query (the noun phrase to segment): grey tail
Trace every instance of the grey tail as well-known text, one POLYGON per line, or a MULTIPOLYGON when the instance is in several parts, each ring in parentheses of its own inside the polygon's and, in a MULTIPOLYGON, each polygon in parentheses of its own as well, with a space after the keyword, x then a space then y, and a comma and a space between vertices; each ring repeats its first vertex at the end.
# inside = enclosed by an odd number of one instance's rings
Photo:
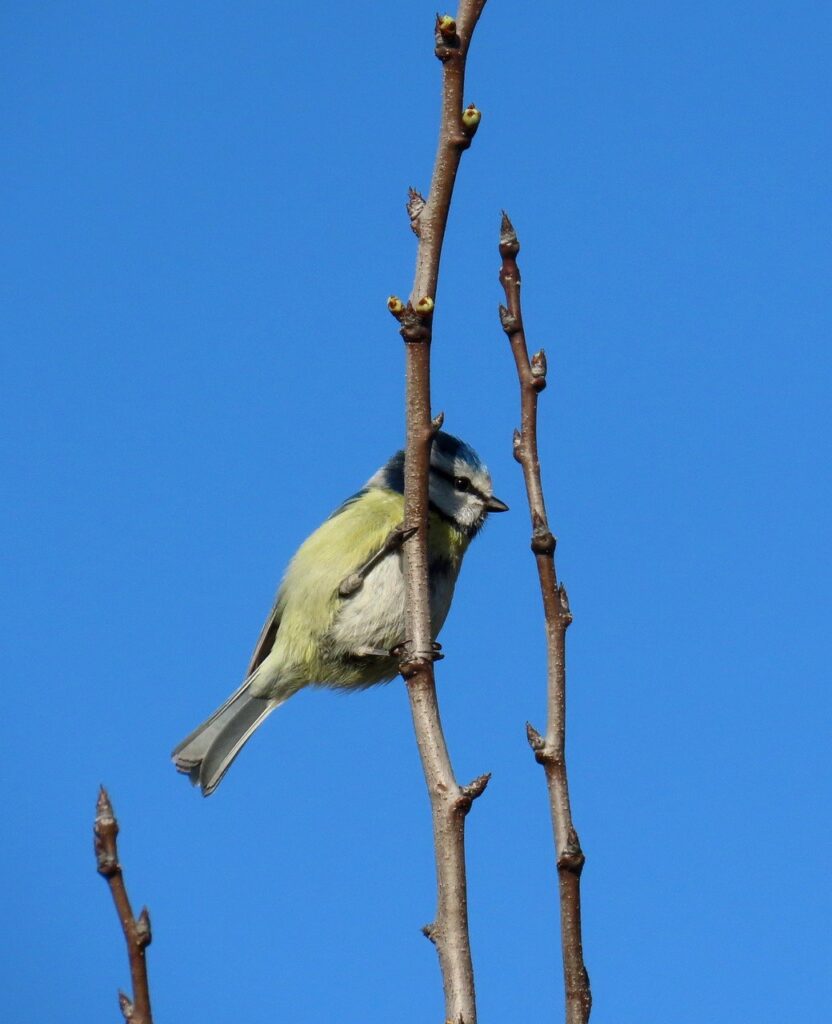
POLYGON ((171 754, 177 771, 188 774, 193 785, 199 785, 204 796, 209 796, 215 790, 244 745, 267 716, 284 701, 253 697, 249 692, 252 676, 212 715, 178 745, 171 754))

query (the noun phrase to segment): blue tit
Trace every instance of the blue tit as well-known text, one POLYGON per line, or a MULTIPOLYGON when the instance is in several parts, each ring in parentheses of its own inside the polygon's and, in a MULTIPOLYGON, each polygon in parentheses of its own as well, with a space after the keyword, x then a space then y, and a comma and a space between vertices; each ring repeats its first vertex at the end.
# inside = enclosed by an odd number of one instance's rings
MULTIPOLYGON (((403 546, 410 533, 402 529, 404 506, 404 451, 399 451, 352 497, 346 500, 298 549, 279 588, 274 606, 257 641, 243 684, 228 700, 173 750, 174 765, 208 796, 215 790, 240 750, 269 714, 302 688, 312 684, 354 690, 390 680, 398 673, 397 649, 406 639, 404 605, 403 546)), ((508 507, 493 495, 490 473, 472 448, 456 438, 439 431, 432 443, 429 482, 430 505, 428 546, 431 622, 434 641, 447 617, 464 553, 490 513, 505 511, 508 507)))

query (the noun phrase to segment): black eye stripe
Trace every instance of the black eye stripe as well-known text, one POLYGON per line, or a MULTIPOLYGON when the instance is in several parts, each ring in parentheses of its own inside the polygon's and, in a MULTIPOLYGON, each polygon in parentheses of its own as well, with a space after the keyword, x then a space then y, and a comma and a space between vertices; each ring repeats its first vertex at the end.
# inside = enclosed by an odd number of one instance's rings
MULTIPOLYGON (((435 474, 449 483, 454 487, 455 475, 438 466, 431 465, 430 472, 435 474)), ((470 493, 475 495, 485 502, 489 501, 488 496, 472 485, 474 484, 469 479, 469 486, 467 492, 462 493, 470 493)))

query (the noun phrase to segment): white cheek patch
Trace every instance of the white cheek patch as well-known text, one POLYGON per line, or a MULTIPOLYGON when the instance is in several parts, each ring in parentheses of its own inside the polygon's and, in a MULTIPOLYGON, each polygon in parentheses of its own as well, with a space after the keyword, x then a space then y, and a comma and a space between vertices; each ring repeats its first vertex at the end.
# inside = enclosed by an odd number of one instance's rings
POLYGON ((432 473, 430 480, 430 499, 440 512, 452 519, 463 527, 473 527, 480 519, 484 511, 484 502, 475 493, 458 491, 451 482, 446 480, 436 473, 432 473))

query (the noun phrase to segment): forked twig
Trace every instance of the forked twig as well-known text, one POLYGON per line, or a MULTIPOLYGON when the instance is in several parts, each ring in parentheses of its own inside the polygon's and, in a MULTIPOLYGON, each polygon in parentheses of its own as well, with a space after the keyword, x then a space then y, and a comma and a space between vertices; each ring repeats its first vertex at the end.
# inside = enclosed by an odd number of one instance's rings
POLYGON ((94 846, 99 874, 107 881, 123 931, 129 959, 133 996, 132 1000, 123 992, 119 991, 119 1003, 124 1019, 132 1024, 152 1024, 152 1019, 146 961, 146 950, 152 939, 149 913, 145 906, 141 911, 137 920, 134 916, 124 881, 122 868, 118 858, 117 839, 119 828, 108 794, 102 785, 98 797, 94 827, 94 846))
POLYGON ((538 762, 544 767, 550 799, 559 884, 562 948, 567 1024, 585 1024, 589 1019, 592 1002, 588 975, 584 964, 582 942, 580 877, 585 860, 572 820, 565 755, 565 709, 566 705, 565 636, 572 617, 564 584, 558 584, 554 557, 556 542, 548 524, 541 479, 537 439, 537 417, 538 395, 546 386, 547 363, 543 349, 529 357, 523 324, 520 297, 521 278, 516 259, 520 247, 513 227, 505 212, 502 219, 499 250, 502 258, 500 277, 507 303, 499 309, 501 323, 511 345, 519 378, 521 403, 521 429, 514 434, 514 454, 522 469, 528 498, 532 528, 531 548, 536 560, 544 608, 547 643, 547 730, 544 738, 527 722, 527 737, 538 762))
POLYGON ((435 54, 443 64, 441 124, 433 173, 427 200, 411 189, 407 205, 412 227, 418 238, 415 278, 407 305, 393 295, 387 305, 400 323, 406 351, 406 395, 405 528, 418 530, 404 548, 407 645, 401 672, 406 681, 418 747, 431 802, 438 890, 436 919, 424 932, 436 945, 443 977, 446 1019, 457 1024, 476 1024, 474 981, 469 938, 464 845, 464 819, 474 799, 482 793, 488 780, 485 775, 467 787, 460 787, 454 775, 441 724, 436 693, 433 663, 435 656, 430 616, 427 547, 429 461, 432 439, 442 422, 431 418, 430 391, 430 349, 433 314, 442 246, 454 185, 462 153, 469 146, 479 124, 480 112, 472 105, 463 109, 465 66, 471 38, 486 0, 460 0, 457 16, 438 15, 435 24, 435 54))

